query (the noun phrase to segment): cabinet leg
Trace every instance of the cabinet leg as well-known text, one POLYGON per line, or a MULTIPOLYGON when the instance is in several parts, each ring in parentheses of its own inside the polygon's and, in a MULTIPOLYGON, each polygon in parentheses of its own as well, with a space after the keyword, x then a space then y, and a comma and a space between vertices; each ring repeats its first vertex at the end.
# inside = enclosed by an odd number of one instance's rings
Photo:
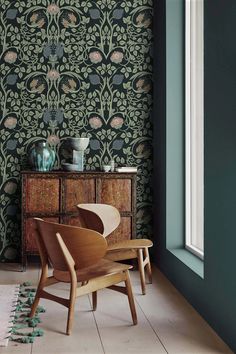
POLYGON ((22 270, 20 271, 25 272, 26 271, 27 263, 27 255, 25 254, 23 255, 22 256, 22 270))

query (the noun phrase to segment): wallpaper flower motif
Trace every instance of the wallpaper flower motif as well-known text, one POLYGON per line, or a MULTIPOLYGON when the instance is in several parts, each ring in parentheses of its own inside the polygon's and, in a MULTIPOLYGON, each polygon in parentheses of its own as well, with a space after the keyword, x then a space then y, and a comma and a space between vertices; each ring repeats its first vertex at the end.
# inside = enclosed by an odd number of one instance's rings
POLYGON ((152 0, 98 0, 94 1, 60 0, 31 0, 27 1, 13 0, 3 0, 0 6, 1 50, 0 67, 1 72, 0 91, 1 115, 0 166, 1 170, 0 189, 0 261, 13 261, 20 255, 20 170, 27 165, 27 151, 36 141, 46 140, 56 152, 58 166, 63 156, 63 142, 68 136, 81 137, 89 136, 91 140, 90 146, 86 159, 86 170, 96 169, 114 159, 117 164, 135 165, 139 167, 137 194, 138 209, 137 218, 138 237, 151 235, 151 197, 150 182, 152 167, 151 154, 152 128, 150 114, 152 99, 152 32, 151 28, 152 14, 152 0))

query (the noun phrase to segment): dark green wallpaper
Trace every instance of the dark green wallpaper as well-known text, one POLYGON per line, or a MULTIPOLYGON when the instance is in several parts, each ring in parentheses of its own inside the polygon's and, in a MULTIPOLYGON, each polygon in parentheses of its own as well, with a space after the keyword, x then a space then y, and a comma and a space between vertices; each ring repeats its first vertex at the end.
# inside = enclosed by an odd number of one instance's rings
POLYGON ((89 149, 86 156, 86 170, 99 169, 102 164, 107 163, 114 157, 116 163, 139 166, 137 195, 138 201, 137 224, 139 237, 151 235, 151 189, 150 191, 152 164, 152 126, 150 115, 152 100, 152 0, 115 1, 111 0, 90 1, 60 0, 53 2, 46 0, 13 1, 1 0, 0 17, 1 51, 0 66, 1 77, 0 88, 1 116, 0 161, 1 176, 0 185, 1 208, 0 213, 0 261, 12 261, 17 259, 20 252, 20 170, 27 165, 27 153, 34 142, 45 139, 55 149, 57 156, 57 165, 60 166, 60 159, 66 158, 66 152, 63 148, 63 142, 68 136, 79 137, 89 136, 91 140, 89 149))

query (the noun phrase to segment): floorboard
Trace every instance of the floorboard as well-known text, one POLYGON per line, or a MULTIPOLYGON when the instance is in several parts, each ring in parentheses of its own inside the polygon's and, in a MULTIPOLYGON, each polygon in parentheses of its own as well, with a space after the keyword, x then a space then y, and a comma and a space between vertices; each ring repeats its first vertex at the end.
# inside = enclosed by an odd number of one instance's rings
POLYGON ((94 314, 105 351, 105 353, 114 354, 128 353, 145 354, 165 354, 166 352, 144 315, 138 306, 136 306, 138 321, 138 325, 133 326, 127 298, 125 295, 107 289, 99 292, 98 295, 98 306, 97 310, 94 314))
MULTIPOLYGON (((40 326, 45 332, 44 338, 36 338, 34 345, 18 344, 11 342, 7 348, 0 348, 0 354, 107 354, 127 354, 132 353, 139 354, 160 354, 164 353, 175 354, 195 354, 232 353, 228 347, 165 277, 155 267, 153 284, 147 285, 147 295, 141 295, 139 275, 137 271, 132 271, 131 276, 135 298, 138 318, 138 325, 133 327, 127 297, 114 291, 107 289, 98 292, 98 304, 97 311, 91 311, 91 300, 87 295, 78 299, 76 305, 74 326, 71 336, 65 335, 67 312, 66 308, 56 303, 46 300, 41 300, 41 304, 45 306, 47 312, 41 315, 42 322, 40 326)), ((39 268, 37 264, 33 264, 28 267, 26 272, 19 272, 20 268, 15 265, 0 264, 0 283, 5 284, 21 283, 28 280, 37 285, 39 277, 39 268)), ((67 284, 57 284, 50 288, 54 293, 67 296, 67 284)))
POLYGON ((194 354, 227 353, 233 353, 203 319, 185 299, 161 273, 154 269, 154 280, 152 286, 148 286, 148 300, 143 296, 137 294, 138 290, 138 281, 137 274, 133 274, 134 291, 136 292, 136 300, 143 312, 146 318, 159 338, 169 354, 194 354))
MULTIPOLYGON (((43 354, 47 353, 54 354, 100 354, 104 353, 91 308, 88 296, 83 296, 77 300, 75 308, 75 318, 73 330, 70 336, 65 335, 67 315, 67 308, 54 302, 47 300, 41 300, 40 304, 44 306, 47 310, 45 314, 41 314, 42 322, 39 327, 40 327, 44 330, 45 334, 43 338, 36 341, 33 345, 33 354, 43 354)), ((68 296, 68 291, 65 284, 58 284, 50 287, 50 292, 63 297, 68 296)))

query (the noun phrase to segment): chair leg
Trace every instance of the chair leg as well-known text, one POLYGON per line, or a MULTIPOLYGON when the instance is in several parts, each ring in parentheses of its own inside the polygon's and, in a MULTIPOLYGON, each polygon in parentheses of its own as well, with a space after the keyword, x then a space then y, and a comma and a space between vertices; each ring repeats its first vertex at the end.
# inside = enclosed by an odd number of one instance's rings
POLYGON ((39 292, 39 290, 37 290, 34 301, 31 307, 31 310, 29 316, 30 318, 34 317, 35 313, 39 303, 40 298, 38 294, 39 292))
POLYGON ((137 317, 135 305, 133 294, 130 278, 129 271, 127 271, 129 270, 125 271, 126 275, 125 286, 126 284, 126 290, 129 302, 130 309, 132 317, 133 323, 135 326, 137 323, 137 317))
POLYGON ((143 258, 143 251, 142 249, 138 249, 137 251, 138 255, 138 262, 140 278, 141 284, 142 294, 144 295, 146 294, 145 277, 144 265, 143 258))
POLYGON ((34 302, 33 303, 31 307, 31 310, 29 316, 30 318, 34 317, 36 310, 40 300, 40 295, 39 295, 41 290, 43 290, 45 282, 47 278, 48 274, 48 265, 46 264, 45 263, 42 267, 42 271, 40 279, 35 296, 34 302))
POLYGON ((67 325, 66 334, 69 335, 70 335, 72 328, 74 317, 74 308, 76 297, 76 278, 74 279, 72 279, 70 293, 70 302, 68 312, 67 325))
POLYGON ((96 311, 97 307, 97 291, 96 291, 92 293, 92 297, 93 311, 96 311))
POLYGON ((149 253, 149 251, 147 247, 145 247, 144 250, 145 261, 148 263, 146 265, 148 277, 149 281, 149 283, 152 283, 152 272, 150 260, 149 253))

